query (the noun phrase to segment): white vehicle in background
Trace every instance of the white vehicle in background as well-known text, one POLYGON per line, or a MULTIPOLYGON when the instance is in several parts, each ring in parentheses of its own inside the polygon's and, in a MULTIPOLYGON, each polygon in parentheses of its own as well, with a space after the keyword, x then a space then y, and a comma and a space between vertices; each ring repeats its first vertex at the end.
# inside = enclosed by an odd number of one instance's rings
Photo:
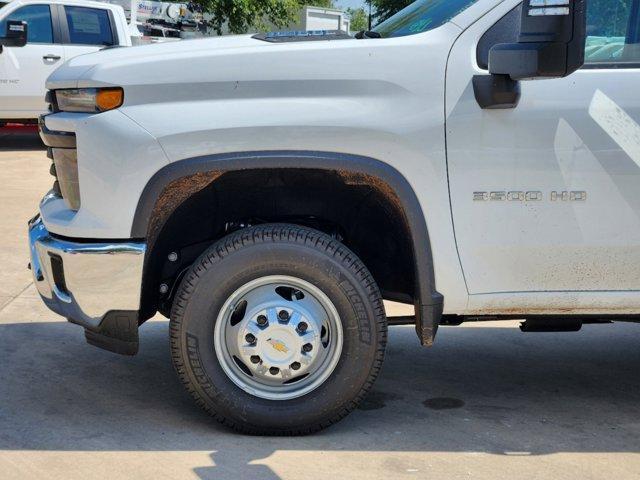
POLYGON ((131 36, 123 8, 118 5, 80 0, 13 0, 0 9, 0 36, 5 36, 10 25, 26 21, 27 30, 26 43, 22 45, 18 42, 12 46, 3 45, 0 54, 0 125, 7 122, 35 123, 40 115, 47 112, 47 104, 45 100, 45 83, 48 76, 68 59, 110 47, 132 45, 131 36))

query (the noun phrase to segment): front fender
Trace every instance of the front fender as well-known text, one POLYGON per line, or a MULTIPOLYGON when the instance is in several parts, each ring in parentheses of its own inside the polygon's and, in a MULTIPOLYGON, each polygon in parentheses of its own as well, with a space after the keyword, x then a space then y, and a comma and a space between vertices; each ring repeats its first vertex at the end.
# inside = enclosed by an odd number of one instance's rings
POLYGON ((414 268, 418 297, 416 301, 416 329, 423 344, 430 345, 434 339, 443 309, 443 297, 436 289, 431 246, 426 220, 416 194, 404 176, 388 164, 369 157, 321 151, 261 151, 257 152, 242 152, 201 156, 174 162, 162 168, 151 178, 141 195, 135 214, 131 234, 133 238, 147 238, 159 229, 171 212, 165 209, 163 193, 169 196, 179 195, 184 198, 205 187, 221 174, 232 171, 256 169, 311 169, 335 171, 346 176, 359 176, 375 186, 399 205, 410 233, 415 263, 414 268), (178 189, 169 189, 177 185, 178 189))

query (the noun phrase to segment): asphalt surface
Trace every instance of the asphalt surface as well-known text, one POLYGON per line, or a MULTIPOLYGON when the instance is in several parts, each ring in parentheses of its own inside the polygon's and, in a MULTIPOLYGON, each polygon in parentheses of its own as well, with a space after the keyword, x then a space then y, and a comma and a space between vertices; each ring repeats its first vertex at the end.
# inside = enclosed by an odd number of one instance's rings
POLYGON ((0 479, 50 478, 57 479, 309 479, 410 478, 433 479, 640 479, 640 324, 587 325, 579 333, 520 333, 515 322, 494 322, 442 328, 432 350, 420 347, 411 327, 392 327, 386 359, 379 381, 361 407, 339 424, 314 436, 294 438, 249 437, 232 433, 208 418, 190 400, 175 377, 168 352, 168 322, 158 318, 141 327, 141 348, 137 357, 121 357, 86 345, 82 330, 47 311, 38 298, 27 270, 26 220, 35 213, 38 200, 51 185, 45 153, 34 136, 8 137, 0 132, 0 224, 2 279, 0 286, 0 479))

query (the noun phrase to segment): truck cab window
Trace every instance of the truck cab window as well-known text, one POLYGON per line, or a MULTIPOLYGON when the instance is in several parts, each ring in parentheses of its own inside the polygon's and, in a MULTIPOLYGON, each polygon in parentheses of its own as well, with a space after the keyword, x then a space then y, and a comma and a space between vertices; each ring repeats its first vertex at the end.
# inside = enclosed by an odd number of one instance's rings
MULTIPOLYGON (((623 68, 627 64, 637 64, 640 60, 640 0, 592 0, 587 3, 587 35, 585 49, 585 64, 587 68, 594 67, 612 65, 623 68)), ((476 52, 478 66, 483 69, 488 69, 488 57, 490 48, 495 44, 516 42, 518 37, 522 3, 520 4, 495 23, 480 39, 476 52)))
POLYGON ((378 33, 383 37, 393 37, 410 35, 424 32, 431 30, 440 26, 447 22, 473 4, 477 0, 417 0, 402 10, 375 27, 373 31, 378 33))
POLYGON ((9 15, 0 22, 0 32, 6 32, 6 23, 11 20, 20 21, 26 21, 28 25, 28 43, 42 43, 49 44, 53 43, 53 32, 50 8, 48 5, 29 5, 18 9, 9 15))
POLYGON ((114 38, 108 11, 106 10, 82 7, 69 6, 65 6, 66 17, 69 31, 69 42, 73 44, 110 46, 114 44, 114 38))
POLYGON ((587 10, 587 34, 585 52, 585 64, 622 64, 632 62, 636 63, 640 62, 640 0, 601 0, 588 3, 587 10))

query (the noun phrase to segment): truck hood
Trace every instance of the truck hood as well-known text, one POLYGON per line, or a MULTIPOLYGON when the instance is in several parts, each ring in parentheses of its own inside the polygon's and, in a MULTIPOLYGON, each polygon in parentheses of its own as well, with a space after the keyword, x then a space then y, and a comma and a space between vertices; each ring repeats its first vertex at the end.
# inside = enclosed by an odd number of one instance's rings
POLYGON ((258 78, 267 71, 277 70, 282 74, 284 68, 296 68, 296 62, 300 63, 300 54, 304 55, 304 62, 312 61, 313 57, 326 59, 327 51, 346 50, 337 45, 359 45, 368 49, 377 44, 377 40, 356 40, 343 34, 331 37, 303 36, 275 41, 270 37, 265 41, 265 35, 239 35, 188 40, 131 47, 108 48, 95 53, 82 55, 69 60, 50 76, 47 82, 47 89, 85 88, 116 85, 121 86, 133 85, 206 83, 220 79, 220 72, 234 73, 234 80, 247 80, 245 72, 258 72, 258 78))
POLYGON ((168 61, 179 58, 190 58, 195 59, 210 56, 227 55, 234 50, 241 49, 247 50, 267 48, 274 45, 254 38, 250 35, 235 35, 231 36, 205 38, 172 42, 157 43, 132 47, 122 47, 108 48, 94 53, 77 56, 69 60, 52 74, 47 81, 47 89, 79 88, 110 84, 95 77, 90 73, 95 70, 108 70, 119 69, 124 67, 168 61))

